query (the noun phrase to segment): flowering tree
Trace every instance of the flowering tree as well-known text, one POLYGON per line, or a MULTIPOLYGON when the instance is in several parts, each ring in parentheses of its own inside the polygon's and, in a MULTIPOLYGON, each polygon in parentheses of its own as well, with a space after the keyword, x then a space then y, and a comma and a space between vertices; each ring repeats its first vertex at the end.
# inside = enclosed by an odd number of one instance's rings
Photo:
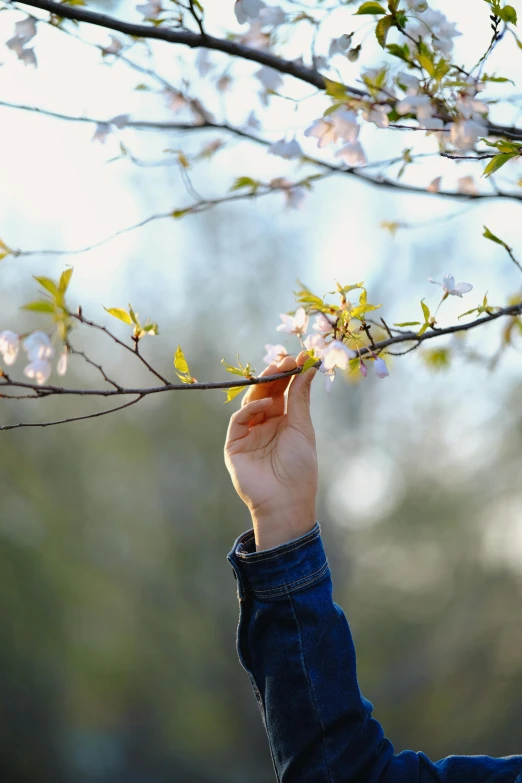
MULTIPOLYGON (((65 35, 81 35, 84 24, 98 28, 100 57, 120 62, 148 77, 139 89, 159 88, 175 118, 170 122, 156 123, 122 115, 105 119, 60 115, 39 107, 3 105, 94 125, 93 141, 101 143, 123 128, 179 129, 196 134, 209 129, 219 134, 195 156, 177 150, 174 155, 193 202, 155 215, 122 230, 138 229, 152 220, 178 219, 228 201, 281 195, 288 208, 306 207, 306 195, 318 180, 334 176, 351 176, 377 187, 465 200, 500 198, 522 200, 522 181, 517 164, 522 152, 522 129, 517 128, 517 97, 509 74, 487 71, 492 52, 509 41, 522 48, 517 32, 517 10, 502 0, 477 0, 477 16, 461 31, 441 12, 422 0, 389 0, 365 2, 358 0, 284 0, 280 6, 259 0, 229 0, 227 18, 206 26, 212 5, 206 0, 151 0, 134 8, 138 21, 124 20, 89 10, 83 0, 28 0, 22 5, 4 0, 4 7, 13 15, 14 29, 6 47, 28 67, 38 67, 38 29, 49 24, 65 35), (238 137, 266 147, 266 153, 292 162, 307 174, 259 180, 238 171, 233 174, 228 192, 218 199, 201 199, 191 185, 191 170, 219 153, 229 137, 238 137), (183 51, 187 75, 177 85, 141 63, 135 51, 147 41, 163 41, 183 51), (322 101, 319 116, 303 121, 299 131, 274 139, 265 128, 265 118, 276 100, 295 101, 297 117, 306 116, 307 100, 322 101), (225 100, 206 105, 202 86, 210 82, 216 95, 233 95, 239 79, 249 78, 256 87, 238 122, 227 118, 225 100), (380 134, 408 134, 409 144, 398 157, 368 160, 363 137, 374 128, 380 134), (461 35, 476 36, 477 25, 488 32, 487 45, 476 62, 460 63, 454 55, 454 39, 461 35), (445 174, 422 180, 425 158, 451 160, 445 174), (358 67, 364 51, 373 47, 379 54, 377 67, 358 67), (458 167, 461 160, 476 162, 477 175, 460 177, 458 167), (334 38, 328 32, 331 19, 341 12, 344 26, 334 38), (302 97, 301 85, 313 86, 313 95, 302 97)), ((144 339, 158 334, 158 324, 142 320, 132 308, 107 308, 107 314, 129 326, 129 340, 122 340, 105 325, 86 317, 81 307, 69 305, 70 267, 57 280, 37 275, 42 295, 22 307, 47 319, 40 330, 28 334, 13 324, 1 326, 0 341, 2 398, 34 399, 61 394, 118 398, 118 404, 98 413, 52 422, 10 424, 0 428, 42 426, 101 415, 135 404, 151 394, 179 390, 224 389, 228 402, 250 385, 301 372, 303 368, 277 374, 274 363, 288 354, 284 345, 267 343, 264 361, 275 371, 258 377, 250 363, 224 366, 240 380, 202 383, 193 377, 181 346, 173 353, 176 378, 152 367, 141 347, 144 339), (130 351, 155 379, 145 388, 127 388, 85 352, 74 347, 74 327, 101 331, 124 351, 130 351), (97 368, 103 386, 98 389, 76 389, 49 382, 54 371, 63 378, 72 355, 97 368)), ((330 389, 337 369, 366 376, 370 366, 380 379, 389 375, 385 356, 402 343, 406 354, 434 338, 484 326, 501 317, 505 323, 503 347, 522 326, 522 300, 519 292, 506 292, 506 302, 491 304, 485 294, 451 326, 441 327, 436 318, 446 298, 471 294, 473 286, 448 274, 438 284, 442 290, 434 313, 423 299, 411 320, 389 325, 379 311, 382 304, 370 304, 364 283, 336 284, 335 290, 321 297, 299 282, 296 309, 282 316, 278 331, 296 336, 296 348, 307 353, 304 369, 314 365, 324 373, 326 390, 330 389), (311 316, 315 322, 306 336, 311 316)), ((506 249, 506 257, 522 271, 511 247, 485 226, 482 236, 506 249)), ((10 240, 0 245, 2 259, 33 254, 10 240)), ((130 150, 121 143, 121 155, 137 162, 130 150)), ((395 231, 401 223, 389 223, 388 228, 395 231)))

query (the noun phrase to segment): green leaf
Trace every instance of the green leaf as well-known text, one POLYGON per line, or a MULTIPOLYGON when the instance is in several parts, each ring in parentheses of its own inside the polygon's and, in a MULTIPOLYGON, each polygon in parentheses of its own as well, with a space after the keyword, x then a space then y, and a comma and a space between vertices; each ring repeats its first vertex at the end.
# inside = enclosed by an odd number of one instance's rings
POLYGON ((421 328, 418 333, 418 336, 422 336, 426 331, 429 327, 429 324, 426 322, 421 328))
POLYGON ((234 182, 230 188, 230 191, 236 191, 245 188, 249 188, 254 192, 260 187, 260 182, 255 180, 250 177, 246 176, 242 176, 237 178, 234 182))
POLYGON ((517 13, 515 9, 510 5, 508 5, 503 8, 499 9, 498 15, 504 22, 508 23, 517 24, 517 13))
POLYGON ((497 155, 490 160, 484 170, 483 176, 489 177, 490 175, 498 170, 507 163, 510 159, 515 156, 511 153, 502 153, 497 155))
POLYGON ((190 374, 188 364, 186 360, 183 352, 179 344, 174 356, 174 363, 175 369, 182 373, 190 374))
POLYGON ((243 377, 244 376, 244 372, 242 369, 234 367, 234 366, 227 363, 225 359, 222 359, 221 362, 225 367, 227 372, 228 372, 232 374, 238 375, 243 377))
POLYGON ((243 391, 248 387, 245 386, 241 386, 237 387, 231 387, 225 390, 224 390, 227 396, 226 400, 224 402, 225 404, 231 401, 243 391))
POLYGON ((334 98, 339 101, 344 101, 347 95, 346 88, 343 84, 329 79, 323 76, 325 82, 326 88, 326 94, 334 98))
POLYGON ((469 310, 462 314, 458 316, 458 320, 468 315, 470 315, 474 313, 479 311, 479 308, 474 308, 470 310, 469 310))
POLYGON ((429 322, 430 316, 430 310, 429 308, 422 299, 421 304, 422 309, 425 319, 426 322, 429 322))
POLYGON ((58 287, 60 294, 64 295, 68 289, 73 272, 73 267, 65 270, 61 274, 59 282, 58 287))
POLYGON ((414 322, 409 322, 395 323, 392 325, 399 327, 406 327, 420 325, 420 322, 416 322, 418 321, 414 322))
POLYGON ((506 248, 507 246, 505 242, 501 239, 495 235, 485 226, 484 227, 485 231, 484 229, 483 237, 484 237, 506 248))
POLYGON ((132 307, 130 303, 129 304, 129 314, 132 321, 135 325, 139 326, 139 322, 137 318, 137 314, 134 312, 132 307))
POLYGON ((395 44, 389 44, 385 47, 391 55, 397 57, 406 62, 409 62, 409 58, 410 52, 409 48, 406 44, 403 46, 393 43, 395 44))
POLYGON ((103 307, 109 314, 118 319, 129 325, 134 325, 132 320, 129 314, 124 310, 120 308, 107 308, 103 307))
POLYGON ((306 372, 309 369, 315 365, 319 358, 315 357, 309 357, 304 364, 302 372, 306 372))
POLYGON ((364 2, 357 11, 355 15, 361 15, 366 14, 377 15, 386 14, 386 9, 378 2, 364 2))
POLYGON ((20 307, 20 309, 27 311, 52 314, 56 313, 54 305, 50 302, 43 300, 39 300, 27 304, 20 307))
POLYGON ((171 215, 174 219, 178 219, 182 217, 186 214, 190 212, 190 207, 188 208, 178 210, 174 210, 171 214, 171 215))
POLYGON ((51 279, 47 277, 41 276, 33 276, 34 279, 46 290, 55 297, 58 291, 56 283, 51 279))
POLYGON ((378 42, 383 49, 385 48, 386 44, 387 37, 393 22, 393 18, 390 16, 385 16, 377 23, 375 31, 376 37, 378 42))

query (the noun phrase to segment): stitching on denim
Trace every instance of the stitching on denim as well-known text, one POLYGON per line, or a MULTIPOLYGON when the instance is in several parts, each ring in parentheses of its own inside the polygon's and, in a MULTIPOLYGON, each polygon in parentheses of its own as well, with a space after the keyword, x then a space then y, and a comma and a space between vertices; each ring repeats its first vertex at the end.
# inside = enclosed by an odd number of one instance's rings
POLYGON ((314 572, 293 582, 283 584, 277 587, 264 590, 260 590, 254 589, 254 594, 258 597, 269 597, 273 595, 277 595, 289 593, 314 582, 319 580, 322 576, 328 572, 328 560, 321 567, 321 568, 314 572))
POLYGON ((264 555, 263 552, 259 552, 248 554, 244 554, 240 552, 237 553, 238 557, 247 564, 264 560, 272 559, 276 557, 280 557, 287 553, 295 551, 309 543, 314 537, 319 535, 319 531, 316 531, 311 538, 307 538, 293 546, 289 547, 289 548, 277 553, 269 555, 264 555))
POLYGON ((325 730, 317 705, 314 692, 313 685, 306 667, 301 630, 294 603, 291 594, 289 594, 290 603, 298 629, 300 651, 300 655, 306 678, 308 682, 313 703, 322 734, 322 741, 326 767, 326 771, 328 775, 328 780, 333 783, 333 780, 328 761, 328 757, 325 736, 325 730))

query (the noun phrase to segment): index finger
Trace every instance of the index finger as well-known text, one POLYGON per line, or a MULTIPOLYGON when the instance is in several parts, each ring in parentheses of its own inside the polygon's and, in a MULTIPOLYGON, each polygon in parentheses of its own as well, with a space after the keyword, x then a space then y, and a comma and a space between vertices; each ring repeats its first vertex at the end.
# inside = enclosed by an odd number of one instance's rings
MULTIPOLYGON (((284 394, 293 376, 289 376, 275 381, 252 385, 248 390, 243 399, 242 403, 242 407, 252 401, 268 397, 272 397, 277 408, 277 403, 283 403, 282 409, 284 412, 284 394)), ((261 373, 259 377, 264 377, 291 370, 297 366, 295 358, 287 355, 279 364, 272 363, 261 373)))

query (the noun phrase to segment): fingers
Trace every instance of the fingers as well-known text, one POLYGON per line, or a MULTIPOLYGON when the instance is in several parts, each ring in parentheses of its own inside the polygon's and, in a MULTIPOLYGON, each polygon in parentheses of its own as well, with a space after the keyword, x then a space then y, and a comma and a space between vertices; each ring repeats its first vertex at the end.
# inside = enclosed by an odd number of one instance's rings
MULTIPOLYGON (((292 375, 276 381, 253 385, 249 389, 244 398, 242 405, 244 407, 254 400, 270 397, 273 399, 273 404, 269 408, 266 413, 267 418, 284 414, 284 396, 292 377, 292 375)), ((295 369, 296 365, 296 361, 293 357, 287 356, 280 362, 271 364, 262 372, 260 378, 295 369)))
MULTIPOLYGON (((313 427, 310 412, 310 403, 311 383, 317 372, 317 369, 312 367, 305 372, 293 377, 289 388, 288 397, 288 416, 289 424, 303 431, 313 431, 313 427)), ((298 366, 303 366, 308 356, 305 352, 301 352, 297 358, 297 362, 298 366)))
POLYGON ((249 432, 251 423, 272 404, 272 400, 269 396, 262 399, 255 400, 245 405, 232 415, 230 421, 227 434, 227 443, 230 443, 246 436, 249 432))

